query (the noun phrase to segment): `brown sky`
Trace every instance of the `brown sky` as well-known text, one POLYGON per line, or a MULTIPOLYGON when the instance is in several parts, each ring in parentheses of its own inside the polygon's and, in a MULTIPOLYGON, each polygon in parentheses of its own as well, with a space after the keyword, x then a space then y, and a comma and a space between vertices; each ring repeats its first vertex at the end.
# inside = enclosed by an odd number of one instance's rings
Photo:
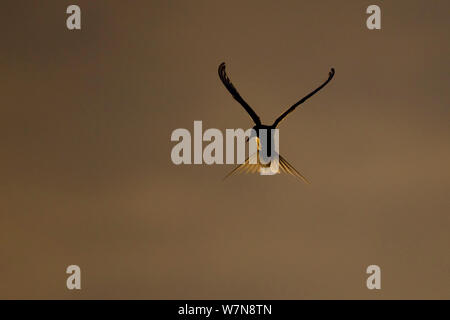
POLYGON ((450 213, 449 40, 449 1, 132 1, 4 1, 0 26, 1 105, 0 110, 0 298, 52 298, 247 299, 450 298, 450 213), (252 120, 228 94, 217 76, 217 65, 226 60, 230 78, 264 121, 268 123, 325 79, 331 66, 336 69, 335 80, 291 115, 280 126, 280 152, 313 183, 308 186, 288 176, 241 175, 222 182, 223 176, 234 167, 229 165, 174 166, 170 158, 170 133, 177 128, 193 129, 193 120, 202 120, 204 128, 250 128, 252 120), (382 30, 370 32, 365 25, 367 5, 382 3, 382 30), (67 5, 77 3, 82 9, 82 31, 68 31, 65 25, 67 5), (82 267, 82 291, 67 291, 65 268, 72 263, 82 267), (382 271, 382 290, 372 292, 365 287, 367 265, 378 264, 382 271))

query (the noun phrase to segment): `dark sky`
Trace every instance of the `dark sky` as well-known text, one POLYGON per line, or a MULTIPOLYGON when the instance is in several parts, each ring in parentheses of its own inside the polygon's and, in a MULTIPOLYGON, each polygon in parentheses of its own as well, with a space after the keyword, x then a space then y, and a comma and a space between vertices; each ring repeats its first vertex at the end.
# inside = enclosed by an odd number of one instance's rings
POLYGON ((0 298, 88 298, 211 299, 450 298, 450 242, 449 55, 450 1, 382 1, 382 30, 368 31, 365 10, 374 1, 59 1, 8 1, 2 2, 0 53, 0 178, 0 298), (193 120, 202 120, 204 128, 251 128, 251 119, 224 88, 216 73, 221 61, 227 62, 227 72, 243 96, 267 124, 326 79, 331 66, 337 73, 330 84, 280 124, 280 153, 313 183, 309 186, 289 176, 241 175, 222 181, 233 165, 174 165, 170 158, 172 130, 179 128, 193 129, 193 120), (77 3, 82 9, 82 31, 69 31, 66 27, 66 6, 77 3), (373 292, 366 288, 366 267, 374 263, 382 267, 382 290, 373 292), (77 263, 82 269, 82 291, 66 290, 66 266, 77 263))

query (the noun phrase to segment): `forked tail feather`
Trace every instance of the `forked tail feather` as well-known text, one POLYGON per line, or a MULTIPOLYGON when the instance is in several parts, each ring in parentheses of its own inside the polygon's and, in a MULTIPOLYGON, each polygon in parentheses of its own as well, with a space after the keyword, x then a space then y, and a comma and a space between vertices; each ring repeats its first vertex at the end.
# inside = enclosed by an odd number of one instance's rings
MULTIPOLYGON (((226 175, 223 179, 224 180, 230 176, 235 173, 253 173, 257 172, 260 167, 267 167, 267 165, 261 165, 257 156, 258 152, 257 152, 245 160, 245 162, 241 164, 234 168, 231 172, 226 175), (250 161, 255 159, 257 157, 256 163, 250 163, 250 161)), ((282 172, 289 174, 298 178, 304 181, 305 183, 310 184, 307 178, 305 177, 292 166, 286 159, 279 155, 279 170, 281 169, 282 172)), ((256 161, 251 161, 254 162, 256 161)))

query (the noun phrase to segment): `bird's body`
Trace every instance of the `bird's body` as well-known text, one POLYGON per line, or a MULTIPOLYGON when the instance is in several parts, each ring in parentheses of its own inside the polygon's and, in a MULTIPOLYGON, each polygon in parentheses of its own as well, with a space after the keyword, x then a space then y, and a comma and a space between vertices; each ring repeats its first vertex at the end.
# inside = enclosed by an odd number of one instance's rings
POLYGON ((218 73, 221 80, 234 99, 241 104, 253 120, 255 124, 253 128, 256 136, 257 147, 258 151, 254 154, 247 158, 245 162, 237 167, 225 177, 225 178, 236 172, 254 172, 258 171, 262 174, 273 174, 282 171, 295 176, 307 182, 306 178, 303 176, 276 151, 273 150, 274 142, 273 129, 276 129, 279 123, 290 113, 295 110, 296 107, 304 102, 324 87, 334 76, 335 70, 331 68, 328 79, 320 86, 293 105, 277 118, 272 125, 266 125, 262 124, 260 118, 241 96, 228 77, 225 71, 225 63, 219 64, 218 73), (260 154, 268 157, 270 161, 260 161, 260 154), (262 138, 261 133, 266 133, 262 138), (269 168, 272 173, 267 173, 269 168), (274 160, 276 162, 274 167, 274 160), (275 166, 275 173, 273 169, 275 166))
POLYGON ((272 146, 274 143, 273 138, 274 138, 272 134, 274 132, 271 130, 276 129, 276 128, 272 126, 264 125, 260 124, 262 125, 255 125, 253 128, 255 131, 257 139, 258 149, 264 151, 267 156, 271 157, 272 150, 272 146), (263 138, 261 137, 262 133, 263 134, 267 135, 263 138), (261 142, 262 140, 263 144, 261 142))

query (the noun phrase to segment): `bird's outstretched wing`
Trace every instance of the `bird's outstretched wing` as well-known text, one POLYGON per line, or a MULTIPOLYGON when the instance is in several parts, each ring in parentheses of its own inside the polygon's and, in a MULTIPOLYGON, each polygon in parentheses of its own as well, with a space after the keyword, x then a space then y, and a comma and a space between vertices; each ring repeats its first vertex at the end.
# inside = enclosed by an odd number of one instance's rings
POLYGON ((273 124, 274 127, 278 127, 276 126, 290 113, 295 110, 296 107, 304 102, 320 90, 326 85, 327 85, 330 80, 334 77, 335 72, 334 68, 331 68, 328 78, 323 84, 293 105, 290 108, 277 118, 273 124))
POLYGON ((220 78, 223 83, 229 92, 230 92, 234 99, 240 103, 251 117, 255 123, 257 125, 261 125, 261 122, 259 117, 255 112, 240 95, 236 88, 234 86, 231 82, 226 73, 225 68, 225 64, 224 62, 219 65, 218 72, 220 78))

